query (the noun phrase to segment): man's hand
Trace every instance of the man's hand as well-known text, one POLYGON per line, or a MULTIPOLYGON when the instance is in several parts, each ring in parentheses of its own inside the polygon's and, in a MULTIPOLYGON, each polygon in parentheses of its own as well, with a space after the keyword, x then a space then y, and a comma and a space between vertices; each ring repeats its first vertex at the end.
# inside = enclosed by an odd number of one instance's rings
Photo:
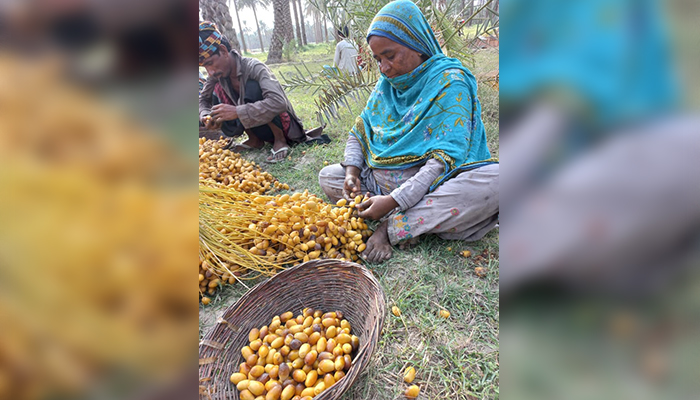
POLYGON ((222 122, 215 122, 211 115, 205 115, 201 120, 207 130, 220 130, 222 125, 222 122))
POLYGON ((220 123, 224 121, 232 121, 238 119, 238 115, 236 107, 231 105, 225 104, 216 104, 212 109, 211 117, 215 122, 220 123))
POLYGON ((400 205, 389 195, 384 195, 380 196, 374 196, 355 206, 359 211, 358 215, 363 218, 366 218, 374 220, 379 220, 392 210, 400 205))

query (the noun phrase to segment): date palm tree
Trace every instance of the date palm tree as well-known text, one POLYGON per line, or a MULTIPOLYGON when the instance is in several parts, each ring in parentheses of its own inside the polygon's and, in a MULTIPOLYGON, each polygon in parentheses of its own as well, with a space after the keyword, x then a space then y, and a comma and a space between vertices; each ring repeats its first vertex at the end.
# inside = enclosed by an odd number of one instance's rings
POLYGON ((260 23, 260 29, 262 33, 264 43, 269 46, 270 45, 269 34, 270 30, 266 23, 262 20, 258 22, 260 23))
POLYGON ((229 7, 226 0, 200 0, 199 5, 202 11, 202 19, 209 21, 214 22, 217 26, 222 34, 228 39, 233 48, 240 51, 240 46, 229 10, 229 7))
POLYGON ((294 17, 294 21, 296 29, 297 41, 300 46, 303 45, 303 39, 301 35, 301 29, 299 23, 299 17, 297 11, 296 2, 295 0, 291 0, 292 2, 291 6, 293 11, 294 17))
POLYGON ((241 8, 251 8, 253 12, 257 30, 260 43, 261 52, 265 51, 264 47, 263 38, 261 32, 256 10, 258 6, 264 10, 267 9, 267 4, 260 0, 238 0, 241 8))
POLYGON ((322 6, 316 6, 312 0, 306 6, 306 13, 311 16, 314 22, 313 24, 314 30, 314 34, 315 42, 319 43, 323 41, 323 35, 322 28, 320 22, 323 18, 323 14, 320 8, 322 6))
POLYGON ((292 1, 296 3, 296 8, 298 8, 300 22, 301 32, 302 41, 303 45, 307 45, 306 29, 305 27, 304 14, 303 9, 301 4, 301 0, 294 0, 292 1))
POLYGON ((283 32, 284 34, 285 43, 291 42, 295 39, 294 34, 294 27, 292 18, 292 14, 290 8, 289 0, 287 0, 283 6, 283 13, 284 23, 283 28, 285 28, 283 32))
POLYGON ((270 46, 270 50, 268 54, 267 64, 281 63, 282 59, 283 46, 294 39, 292 27, 290 7, 289 0, 273 0, 274 18, 274 24, 272 37, 270 46))
POLYGON ((248 52, 248 51, 245 40, 243 27, 242 27, 238 11, 239 9, 236 0, 232 0, 233 2, 234 10, 236 14, 236 18, 238 23, 239 29, 241 33, 241 41, 243 52, 248 52))

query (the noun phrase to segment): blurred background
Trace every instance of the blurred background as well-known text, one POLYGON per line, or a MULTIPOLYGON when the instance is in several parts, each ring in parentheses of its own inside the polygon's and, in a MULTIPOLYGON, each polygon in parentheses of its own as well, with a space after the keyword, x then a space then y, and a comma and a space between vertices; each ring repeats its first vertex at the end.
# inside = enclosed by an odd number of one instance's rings
POLYGON ((191 399, 197 396, 198 289, 190 272, 197 261, 197 111, 195 78, 198 11, 196 2, 175 0, 162 1, 13 0, 0 2, 0 237, 0 399, 191 399))
POLYGON ((500 251, 502 397, 509 399, 691 399, 700 394, 700 340, 700 273, 700 89, 699 72, 700 3, 683 0, 577 0, 562 2, 551 0, 511 0, 501 3, 501 114, 500 153, 502 169, 500 251))

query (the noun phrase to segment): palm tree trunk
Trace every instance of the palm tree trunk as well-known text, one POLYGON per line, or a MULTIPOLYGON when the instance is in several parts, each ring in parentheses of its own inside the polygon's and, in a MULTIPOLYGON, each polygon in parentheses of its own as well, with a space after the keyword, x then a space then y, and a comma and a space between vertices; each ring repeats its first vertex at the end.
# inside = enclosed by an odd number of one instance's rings
POLYGON ((317 44, 320 43, 319 36, 321 34, 320 30, 321 30, 319 26, 320 24, 318 20, 318 16, 315 14, 313 15, 314 23, 314 33, 315 41, 317 44))
POLYGON ((236 14, 237 21, 239 26, 239 30, 241 37, 241 43, 243 50, 244 53, 248 51, 245 40, 244 35, 244 31, 243 31, 238 12, 238 7, 236 3, 236 0, 233 0, 234 9, 236 14))
POLYGON ((298 45, 301 46, 303 45, 303 40, 301 36, 301 32, 300 28, 298 15, 296 5, 296 1, 292 0, 292 5, 296 30, 296 34, 297 40, 298 45))
POLYGON ((255 20, 261 48, 261 52, 265 52, 264 47, 263 40, 257 16, 256 11, 254 4, 253 4, 252 8, 254 15, 255 20))
POLYGON ((296 0, 298 5, 300 21, 301 29, 301 33, 303 41, 303 45, 307 45, 307 39, 306 34, 304 17, 303 10, 301 3, 301 0, 296 0))
POLYGON ((325 16, 325 15, 321 18, 323 18, 323 31, 324 35, 321 37, 325 38, 325 39, 326 44, 329 40, 328 37, 327 20, 325 16))
POLYGON ((273 0, 274 18, 274 23, 273 32, 266 64, 271 64, 280 63, 282 60, 282 55, 284 43, 285 31, 289 28, 284 26, 286 22, 284 12, 284 5, 286 4, 288 12, 288 0, 273 0))
POLYGON ((323 33, 323 28, 321 20, 321 15, 317 16, 317 43, 323 43, 324 38, 323 33))
POLYGON ((291 15, 290 8, 289 0, 286 0, 280 4, 282 9, 283 19, 283 35, 285 44, 291 42, 294 38, 294 28, 291 15))
POLYGON ((202 11, 202 19, 213 22, 217 25, 220 31, 229 41, 233 48, 240 51, 240 46, 235 29, 233 26, 233 22, 229 12, 229 8, 225 0, 203 0, 200 4, 202 11))

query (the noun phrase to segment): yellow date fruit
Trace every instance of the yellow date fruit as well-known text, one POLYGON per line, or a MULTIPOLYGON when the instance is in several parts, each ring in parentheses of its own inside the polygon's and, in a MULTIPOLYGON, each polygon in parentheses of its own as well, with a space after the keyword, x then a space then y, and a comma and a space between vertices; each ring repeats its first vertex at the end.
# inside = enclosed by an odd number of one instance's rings
POLYGON ((308 373, 306 377, 305 384, 307 388, 315 386, 316 382, 318 378, 318 374, 316 370, 313 370, 308 373))
POLYGON ((241 400, 255 400, 255 395, 254 395, 249 391, 247 389, 242 391, 241 391, 239 396, 241 400))
POLYGON ((335 370, 335 365, 333 360, 328 359, 321 361, 319 364, 319 369, 325 373, 328 373, 335 370))
POLYGON ((253 395, 257 396, 261 395, 264 391, 264 386, 261 382, 257 381, 250 381, 247 390, 249 390, 253 395))
POLYGON ((230 382, 236 385, 243 380, 244 380, 248 377, 244 374, 239 372, 235 373, 233 373, 230 378, 230 382))
POLYGON ((295 394, 295 386, 291 384, 285 387, 282 392, 280 398, 283 400, 290 400, 295 394))
POLYGON ((277 384, 267 392, 265 399, 266 400, 277 400, 280 398, 282 391, 282 386, 278 384, 277 384))
POLYGON ((410 383, 415 379, 415 375, 416 373, 415 368, 411 366, 412 367, 408 367, 404 373, 404 382, 409 383, 410 383))
POLYGON ((416 385, 411 385, 405 392, 405 396, 410 399, 414 399, 418 397, 420 390, 420 388, 416 385))
POLYGON ((306 378, 306 374, 303 370, 299 369, 295 369, 293 373, 293 379, 297 382, 305 382, 306 378))

